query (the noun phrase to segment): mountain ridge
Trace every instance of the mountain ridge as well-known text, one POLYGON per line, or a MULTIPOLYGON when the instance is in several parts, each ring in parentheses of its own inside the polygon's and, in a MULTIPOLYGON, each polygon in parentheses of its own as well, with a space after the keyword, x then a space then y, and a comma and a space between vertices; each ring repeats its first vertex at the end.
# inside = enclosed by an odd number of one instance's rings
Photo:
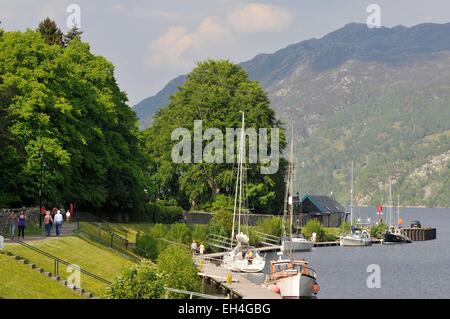
MULTIPOLYGON (((386 184, 389 178, 395 178, 395 191, 401 193, 405 203, 411 206, 450 206, 450 157, 445 155, 450 149, 450 82, 450 23, 441 24, 427 23, 410 27, 398 26, 391 28, 369 29, 366 25, 351 23, 318 39, 311 39, 290 45, 271 54, 264 53, 240 64, 249 74, 250 78, 261 82, 279 119, 285 123, 295 122, 296 148, 301 164, 298 170, 298 187, 302 192, 328 194, 332 191, 339 201, 346 201, 348 194, 348 163, 352 161, 361 169, 355 172, 355 182, 359 190, 354 194, 358 205, 374 205, 386 200, 386 184), (414 178, 408 177, 414 172, 422 172, 414 178), (438 166, 432 163, 439 160, 438 166)), ((155 113, 159 107, 157 101, 162 105, 184 80, 186 76, 180 76, 169 83, 159 94, 158 99, 149 98, 155 113)))

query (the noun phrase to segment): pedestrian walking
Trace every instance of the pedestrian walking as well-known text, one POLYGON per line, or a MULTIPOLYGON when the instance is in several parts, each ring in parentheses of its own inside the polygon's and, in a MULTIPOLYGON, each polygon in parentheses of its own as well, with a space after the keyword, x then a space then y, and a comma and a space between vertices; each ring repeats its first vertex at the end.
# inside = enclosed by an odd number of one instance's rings
POLYGON ((47 211, 44 218, 44 225, 46 236, 49 237, 51 232, 53 221, 50 211, 47 211))
POLYGON ((24 238, 24 234, 26 226, 26 220, 27 218, 24 211, 21 211, 19 216, 18 219, 18 238, 22 237, 23 240, 24 238))
POLYGON ((205 250, 205 245, 204 247, 203 243, 200 243, 199 250, 200 255, 203 255, 205 250))
POLYGON ((66 221, 67 223, 70 222, 71 219, 71 215, 70 210, 67 210, 66 215, 66 221))
POLYGON ((194 257, 197 252, 198 247, 196 242, 195 241, 194 239, 191 245, 191 251, 193 255, 194 257))
POLYGON ((61 229, 63 222, 63 215, 62 215, 60 210, 59 209, 55 215, 54 220, 56 235, 58 238, 61 234, 61 229))
POLYGON ((15 212, 12 210, 9 215, 8 218, 8 223, 9 233, 12 240, 15 236, 15 233, 17 221, 17 217, 15 212))

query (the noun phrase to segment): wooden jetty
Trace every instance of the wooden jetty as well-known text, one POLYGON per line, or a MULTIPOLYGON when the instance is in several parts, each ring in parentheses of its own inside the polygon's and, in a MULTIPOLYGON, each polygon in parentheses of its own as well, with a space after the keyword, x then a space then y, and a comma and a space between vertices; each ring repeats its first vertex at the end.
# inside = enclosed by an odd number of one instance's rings
POLYGON ((409 238, 413 241, 420 241, 433 240, 437 238, 437 233, 436 228, 428 227, 424 228, 405 228, 402 230, 405 236, 409 238))
POLYGON ((201 257, 197 256, 195 262, 199 271, 199 275, 213 283, 227 292, 231 298, 246 299, 282 299, 279 295, 266 288, 261 285, 252 282, 244 276, 244 274, 232 272, 215 263, 214 260, 205 256, 201 257))

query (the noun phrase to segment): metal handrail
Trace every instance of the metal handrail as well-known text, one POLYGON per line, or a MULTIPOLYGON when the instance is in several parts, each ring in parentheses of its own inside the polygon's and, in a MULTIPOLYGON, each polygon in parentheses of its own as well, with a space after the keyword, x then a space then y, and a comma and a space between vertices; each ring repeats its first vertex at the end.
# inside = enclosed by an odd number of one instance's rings
MULTIPOLYGON (((59 276, 59 263, 60 263, 67 266, 71 266, 74 264, 69 262, 51 254, 43 250, 28 244, 28 243, 22 241, 17 239, 10 238, 10 240, 23 246, 38 253, 47 257, 54 260, 54 272, 55 276, 59 276)), ((108 285, 109 285, 113 284, 109 281, 80 267, 79 270, 82 273, 96 280, 108 285)), ((4 232, 2 236, 5 236, 4 232)))

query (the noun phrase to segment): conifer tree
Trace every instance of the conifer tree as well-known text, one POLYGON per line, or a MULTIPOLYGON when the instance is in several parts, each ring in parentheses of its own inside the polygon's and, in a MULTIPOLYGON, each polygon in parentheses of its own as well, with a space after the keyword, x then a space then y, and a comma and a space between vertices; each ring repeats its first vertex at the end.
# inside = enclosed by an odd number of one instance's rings
POLYGON ((64 36, 61 30, 59 29, 54 21, 47 17, 47 18, 40 23, 37 30, 48 44, 53 45, 57 44, 60 45, 64 45, 64 36))

